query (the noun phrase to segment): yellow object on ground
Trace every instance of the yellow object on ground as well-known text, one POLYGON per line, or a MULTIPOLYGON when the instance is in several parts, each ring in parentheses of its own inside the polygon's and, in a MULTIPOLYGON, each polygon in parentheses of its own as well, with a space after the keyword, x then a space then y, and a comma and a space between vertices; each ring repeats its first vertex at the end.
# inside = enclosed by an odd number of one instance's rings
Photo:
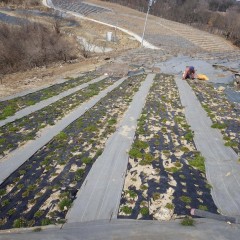
POLYGON ((197 77, 196 78, 200 80, 209 80, 209 79, 206 75, 202 74, 197 74, 197 77))

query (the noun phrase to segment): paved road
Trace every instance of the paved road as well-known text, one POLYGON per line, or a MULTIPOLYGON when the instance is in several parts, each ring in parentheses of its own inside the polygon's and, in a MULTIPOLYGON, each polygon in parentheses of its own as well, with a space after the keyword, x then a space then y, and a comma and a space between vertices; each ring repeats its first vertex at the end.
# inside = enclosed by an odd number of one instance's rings
POLYGON ((135 95, 132 102, 124 116, 117 130, 107 141, 103 154, 97 159, 77 195, 77 198, 74 202, 73 206, 66 217, 68 222, 84 222, 93 220, 117 218, 118 209, 126 171, 128 162, 128 152, 133 141, 138 119, 141 113, 147 95, 154 78, 155 74, 149 74, 146 79, 142 84, 139 90, 135 95))
POLYGON ((13 151, 8 155, 0 161, 0 169, 4 169, 4 171, 0 171, 0 184, 12 173, 19 167, 36 152, 42 147, 46 144, 55 136, 61 131, 74 121, 85 113, 88 109, 92 107, 101 99, 127 79, 127 77, 124 77, 116 82, 112 85, 100 92, 99 94, 77 108, 62 119, 60 120, 53 126, 48 127, 43 130, 38 138, 13 151))
POLYGON ((197 148, 205 158, 206 172, 207 178, 212 186, 212 193, 213 199, 222 214, 233 216, 235 215, 240 216, 240 165, 238 161, 238 156, 231 147, 225 147, 222 135, 219 130, 211 128, 212 122, 199 102, 193 91, 186 81, 184 81, 178 78, 176 81, 179 91, 182 104, 185 108, 185 113, 187 121, 194 133, 194 141, 197 148))

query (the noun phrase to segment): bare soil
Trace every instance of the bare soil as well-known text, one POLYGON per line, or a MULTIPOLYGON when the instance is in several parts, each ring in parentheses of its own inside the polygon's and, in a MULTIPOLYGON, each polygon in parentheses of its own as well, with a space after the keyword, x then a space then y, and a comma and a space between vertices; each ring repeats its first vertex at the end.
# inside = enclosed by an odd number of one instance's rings
MULTIPOLYGON (((9 74, 2 77, 0 87, 0 98, 6 97, 26 90, 30 90, 51 84, 55 84, 58 79, 69 77, 73 77, 83 72, 94 70, 108 62, 113 60, 117 56, 124 51, 138 47, 139 43, 131 38, 127 35, 110 27, 85 20, 79 19, 72 17, 75 21, 79 23, 79 26, 68 27, 63 23, 61 30, 63 32, 67 35, 74 37, 80 36, 84 38, 88 41, 98 46, 103 46, 107 48, 113 48, 112 52, 100 54, 91 53, 87 58, 82 57, 80 54, 78 59, 71 62, 62 62, 54 63, 50 65, 36 68, 26 71, 9 74), (118 42, 105 42, 107 32, 112 32, 117 35, 118 42)), ((43 23, 44 24, 52 24, 53 20, 47 17, 41 17, 39 16, 35 17, 27 16, 29 20, 43 23)), ((116 65, 110 65, 108 68, 101 68, 101 72, 111 72, 111 66, 113 66, 115 73, 116 69, 116 65)), ((13 11, 11 14, 12 16, 25 17, 13 11)), ((124 73, 120 72, 120 76, 126 74, 128 67, 124 66, 124 73)), ((81 53, 80 45, 79 47, 80 53, 81 53)))

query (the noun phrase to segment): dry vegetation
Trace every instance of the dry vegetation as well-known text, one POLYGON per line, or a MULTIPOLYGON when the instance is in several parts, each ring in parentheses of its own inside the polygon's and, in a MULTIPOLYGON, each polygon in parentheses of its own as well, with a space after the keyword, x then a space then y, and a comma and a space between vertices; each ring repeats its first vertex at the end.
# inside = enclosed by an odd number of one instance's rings
POLYGON ((70 43, 70 40, 68 39, 60 32, 58 27, 50 28, 38 23, 34 23, 30 22, 32 23, 27 23, 20 26, 15 26, 4 24, 0 24, 0 72, 4 74, 21 70, 25 70, 33 67, 46 65, 51 62, 62 60, 66 61, 67 60, 76 57, 76 54, 74 48, 74 44, 70 43))
MULTIPOLYGON (((167 19, 189 24, 216 34, 222 35, 229 39, 236 45, 240 47, 240 2, 236 2, 235 0, 157 0, 154 6, 151 10, 151 14, 158 16, 163 17, 167 19)), ((142 11, 146 12, 147 8, 147 0, 101 0, 103 1, 116 3, 142 11)))

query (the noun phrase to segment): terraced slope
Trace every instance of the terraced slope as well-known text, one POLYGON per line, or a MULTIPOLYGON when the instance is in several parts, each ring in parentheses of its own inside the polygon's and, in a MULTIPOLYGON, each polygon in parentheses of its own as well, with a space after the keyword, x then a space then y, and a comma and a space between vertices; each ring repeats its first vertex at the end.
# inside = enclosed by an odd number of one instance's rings
MULTIPOLYGON (((181 53, 192 55, 202 52, 209 52, 221 55, 218 57, 226 57, 226 53, 231 55, 235 58, 238 56, 240 51, 235 48, 232 44, 223 38, 194 28, 190 26, 150 15, 149 17, 145 34, 145 39, 156 46, 168 51, 172 54, 181 53)), ((95 4, 108 9, 111 7, 112 11, 91 11, 87 13, 91 18, 119 27, 127 29, 141 36, 142 36, 143 27, 145 19, 145 14, 125 7, 110 3, 107 3, 95 0, 91 0, 87 3, 95 4)), ((53 2, 55 7, 75 12, 82 14, 85 10, 85 6, 82 5, 76 0, 69 1, 55 0, 53 2)))
POLYGON ((52 4, 55 6, 59 7, 60 9, 67 10, 79 13, 80 14, 86 16, 90 14, 97 13, 101 13, 111 11, 110 9, 104 7, 104 8, 93 4, 89 4, 84 1, 71 0, 67 1, 61 0, 51 0, 52 4))

